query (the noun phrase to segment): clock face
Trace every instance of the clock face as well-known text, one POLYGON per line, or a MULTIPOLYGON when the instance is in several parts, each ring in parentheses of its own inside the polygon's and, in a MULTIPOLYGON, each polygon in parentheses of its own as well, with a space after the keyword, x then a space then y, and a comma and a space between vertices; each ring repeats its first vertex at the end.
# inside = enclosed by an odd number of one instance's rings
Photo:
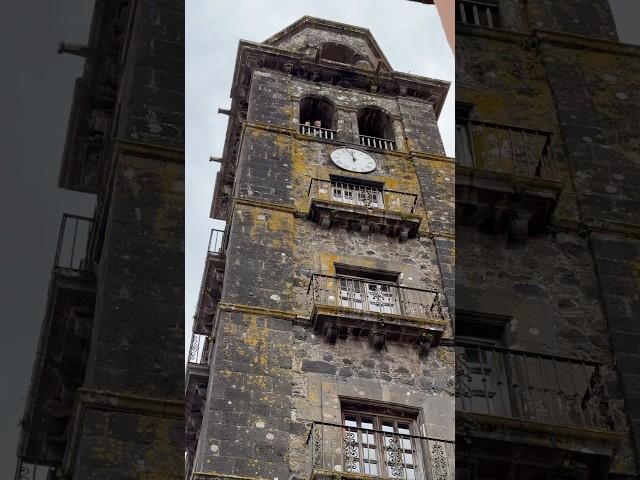
POLYGON ((352 172, 363 173, 368 173, 373 171, 377 168, 377 164, 374 158, 366 152, 350 148, 338 148, 331 153, 331 159, 338 167, 352 172))

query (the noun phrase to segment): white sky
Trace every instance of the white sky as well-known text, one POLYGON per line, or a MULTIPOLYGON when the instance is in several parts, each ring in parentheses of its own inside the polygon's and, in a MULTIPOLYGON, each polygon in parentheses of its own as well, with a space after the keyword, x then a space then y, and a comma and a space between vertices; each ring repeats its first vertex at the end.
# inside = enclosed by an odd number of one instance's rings
POLYGON ((449 81, 451 85, 439 122, 447 155, 453 156, 455 150, 454 103, 454 84, 455 66, 453 53, 448 45, 435 7, 405 0, 324 0, 320 2, 297 0, 186 0, 186 160, 185 279, 185 350, 190 340, 192 323, 202 276, 210 228, 223 228, 224 223, 210 219, 209 215, 218 163, 208 162, 210 156, 219 157, 222 153, 228 117, 217 113, 217 109, 230 107, 230 89, 239 39, 261 42, 305 15, 309 15, 367 28, 371 31, 394 70, 449 81))

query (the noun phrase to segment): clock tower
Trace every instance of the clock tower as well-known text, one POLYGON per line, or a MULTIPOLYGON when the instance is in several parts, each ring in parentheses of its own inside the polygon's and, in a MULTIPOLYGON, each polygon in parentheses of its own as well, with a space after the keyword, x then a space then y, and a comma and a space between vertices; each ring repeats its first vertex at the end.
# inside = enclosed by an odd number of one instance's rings
POLYGON ((262 43, 240 41, 235 67, 226 140, 215 188, 212 217, 226 221, 226 230, 217 233, 208 252, 198 309, 194 319, 192 348, 187 371, 187 449, 188 479, 236 477, 280 479, 367 475, 408 480, 454 478, 454 358, 450 312, 453 308, 454 160, 446 157, 437 125, 449 83, 394 71, 368 29, 305 16, 262 43))

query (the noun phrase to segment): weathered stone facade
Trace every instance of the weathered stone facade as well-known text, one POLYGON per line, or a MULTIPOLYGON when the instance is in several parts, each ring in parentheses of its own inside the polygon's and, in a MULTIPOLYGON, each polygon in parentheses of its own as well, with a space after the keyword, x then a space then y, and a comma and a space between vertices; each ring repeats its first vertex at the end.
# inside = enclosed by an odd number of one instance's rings
POLYGON ((86 60, 83 76, 77 80, 59 183, 61 187, 95 194, 98 202, 87 237, 72 237, 77 261, 66 264, 56 262, 18 452, 20 459, 16 478, 44 478, 35 465, 46 465, 52 478, 85 479, 174 479, 184 477, 183 393, 184 199, 184 3, 166 0, 97 1, 88 46, 61 45, 61 52, 84 55, 86 60))
POLYGON ((639 48, 618 43, 608 1, 521 2, 502 0, 491 10, 493 26, 472 17, 458 18, 456 40, 458 123, 456 197, 456 280, 458 303, 457 341, 466 343, 458 352, 457 454, 459 479, 637 478, 638 436, 636 344, 638 292, 638 198, 635 183, 639 170, 637 141, 638 117, 639 48), (483 392, 471 390, 480 382, 489 388, 483 392), (480 360, 487 364, 472 372, 480 360))
MULTIPOLYGON (((280 479, 321 477, 328 475, 356 476, 358 457, 348 457, 343 431, 345 409, 375 416, 384 410, 389 418, 401 411, 410 425, 418 478, 453 478, 454 356, 448 302, 453 301, 453 159, 446 158, 436 123, 448 85, 439 81, 394 72, 367 29, 305 17, 261 44, 241 41, 235 70, 229 125, 214 201, 214 216, 227 221, 225 240, 215 257, 224 259, 224 282, 214 287, 206 271, 194 332, 206 338, 204 355, 187 366, 187 448, 188 478, 235 477, 280 479), (370 174, 343 171, 331 162, 329 153, 344 147, 370 153, 378 167, 370 174), (385 149, 361 146, 362 111, 366 108, 380 112, 387 122, 385 149), (362 186, 380 185, 375 205, 335 200, 336 181, 362 186), (370 291, 391 288, 396 294, 393 307, 379 308, 363 289, 349 294, 341 282, 368 283, 370 291), (325 131, 306 126, 305 100, 310 98, 325 102, 333 116, 323 118, 325 131), (363 294, 368 306, 357 303, 363 294)), ((388 451, 378 450, 380 470, 389 466, 388 451)), ((406 464, 396 475, 404 479, 406 464)))

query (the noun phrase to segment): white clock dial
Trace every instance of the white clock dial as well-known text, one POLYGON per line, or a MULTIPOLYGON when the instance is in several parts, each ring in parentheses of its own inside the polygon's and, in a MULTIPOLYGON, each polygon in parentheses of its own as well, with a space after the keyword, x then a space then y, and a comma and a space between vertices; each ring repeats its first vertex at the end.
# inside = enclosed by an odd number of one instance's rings
POLYGON ((338 148, 331 153, 331 159, 335 165, 341 168, 352 172, 363 173, 368 173, 374 171, 377 167, 376 161, 372 156, 365 152, 351 148, 338 148))

